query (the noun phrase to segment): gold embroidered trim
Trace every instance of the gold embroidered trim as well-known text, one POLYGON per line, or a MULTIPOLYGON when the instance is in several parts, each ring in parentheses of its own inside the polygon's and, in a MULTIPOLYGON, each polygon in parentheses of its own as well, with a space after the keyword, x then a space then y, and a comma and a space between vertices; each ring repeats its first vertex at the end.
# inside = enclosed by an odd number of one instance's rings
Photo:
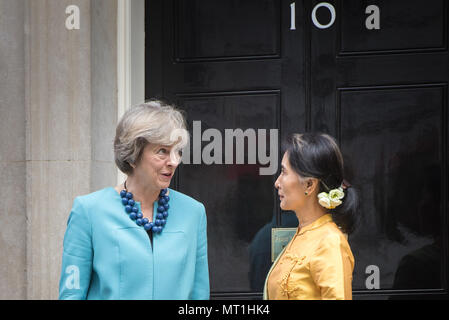
POLYGON ((294 287, 296 288, 290 289, 288 287, 288 282, 290 275, 292 271, 296 265, 301 265, 303 261, 306 257, 304 256, 300 256, 294 253, 288 253, 283 257, 292 261, 292 266, 289 271, 285 273, 283 277, 279 280, 277 282, 281 289, 281 291, 282 295, 287 296, 292 293, 300 289, 298 288, 300 287, 294 287))

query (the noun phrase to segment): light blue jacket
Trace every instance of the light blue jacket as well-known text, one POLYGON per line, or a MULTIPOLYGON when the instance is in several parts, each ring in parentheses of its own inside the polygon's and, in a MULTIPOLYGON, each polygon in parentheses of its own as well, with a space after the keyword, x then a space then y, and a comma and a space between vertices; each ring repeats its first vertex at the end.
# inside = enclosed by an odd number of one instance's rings
MULTIPOLYGON (((177 191, 170 189, 169 215, 162 233, 153 235, 153 248, 145 230, 130 219, 123 206, 120 195, 110 187, 75 199, 69 218, 65 235, 59 293, 59 299, 128 299, 155 299, 159 300, 198 299, 209 299, 209 277, 207 253, 207 233, 205 208, 203 204, 177 191)), ((155 201, 153 208, 155 217, 157 208, 155 201)))

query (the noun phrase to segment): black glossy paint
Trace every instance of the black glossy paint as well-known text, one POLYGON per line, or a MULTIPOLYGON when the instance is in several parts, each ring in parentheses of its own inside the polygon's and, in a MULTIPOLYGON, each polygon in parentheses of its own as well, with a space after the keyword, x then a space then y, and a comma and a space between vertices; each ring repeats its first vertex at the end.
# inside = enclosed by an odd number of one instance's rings
MULTIPOLYGON (((333 26, 324 30, 315 27, 310 18, 313 7, 321 1, 296 1, 296 30, 290 30, 290 1, 270 0, 146 0, 146 97, 165 97, 187 111, 188 121, 202 120, 202 131, 213 127, 221 131, 227 128, 280 129, 281 138, 290 133, 317 129, 337 137, 346 161, 348 180, 358 187, 362 198, 359 227, 349 239, 356 261, 353 285, 354 299, 448 298, 448 221, 447 217, 448 187, 447 155, 448 143, 448 3, 442 0, 327 1, 335 6, 338 18, 333 26), (371 4, 379 6, 381 13, 381 30, 365 29, 365 7, 371 4), (380 289, 368 290, 366 267, 376 265, 380 272, 380 289)), ((271 227, 296 227, 297 221, 293 213, 281 213, 273 184, 276 176, 258 176, 258 165, 203 165, 181 165, 178 171, 174 187, 202 201, 208 212, 209 256, 212 298, 260 298, 265 276, 270 266, 271 227)), ((329 21, 329 12, 320 8, 316 15, 323 24, 329 21)))

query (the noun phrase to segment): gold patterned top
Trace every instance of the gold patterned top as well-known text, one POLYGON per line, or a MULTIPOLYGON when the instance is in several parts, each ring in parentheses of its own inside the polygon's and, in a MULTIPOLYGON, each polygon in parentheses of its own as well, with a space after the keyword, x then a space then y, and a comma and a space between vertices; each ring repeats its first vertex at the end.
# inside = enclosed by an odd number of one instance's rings
POLYGON ((265 292, 265 298, 273 300, 314 300, 327 299, 352 300, 352 277, 354 266, 354 258, 346 237, 332 220, 331 214, 326 214, 308 225, 298 230, 278 259, 273 265, 267 277, 265 292))

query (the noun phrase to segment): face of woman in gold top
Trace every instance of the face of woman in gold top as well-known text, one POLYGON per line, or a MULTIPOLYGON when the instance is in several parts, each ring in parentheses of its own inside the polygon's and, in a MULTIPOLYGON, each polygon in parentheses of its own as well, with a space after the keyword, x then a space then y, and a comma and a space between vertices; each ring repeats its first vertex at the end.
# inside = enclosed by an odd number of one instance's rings
POLYGON ((275 183, 280 199, 280 209, 294 211, 302 227, 315 220, 324 214, 331 213, 334 221, 345 233, 349 234, 355 229, 358 206, 358 198, 356 189, 348 184, 344 177, 344 164, 342 154, 335 139, 326 134, 309 132, 300 134, 296 133, 287 136, 283 146, 284 154, 281 165, 282 171, 275 183), (337 188, 340 193, 332 193, 339 197, 345 192, 340 204, 333 208, 329 208, 324 200, 325 195, 330 204, 329 193, 337 188), (323 193, 322 197, 318 198, 319 193, 323 193))
POLYGON ((293 169, 290 164, 290 163, 287 151, 283 157, 281 164, 281 172, 275 183, 275 186, 278 190, 278 194, 280 198, 280 206, 282 210, 297 210, 303 208, 308 196, 316 190, 317 179, 311 178, 304 178, 298 175, 293 169))

